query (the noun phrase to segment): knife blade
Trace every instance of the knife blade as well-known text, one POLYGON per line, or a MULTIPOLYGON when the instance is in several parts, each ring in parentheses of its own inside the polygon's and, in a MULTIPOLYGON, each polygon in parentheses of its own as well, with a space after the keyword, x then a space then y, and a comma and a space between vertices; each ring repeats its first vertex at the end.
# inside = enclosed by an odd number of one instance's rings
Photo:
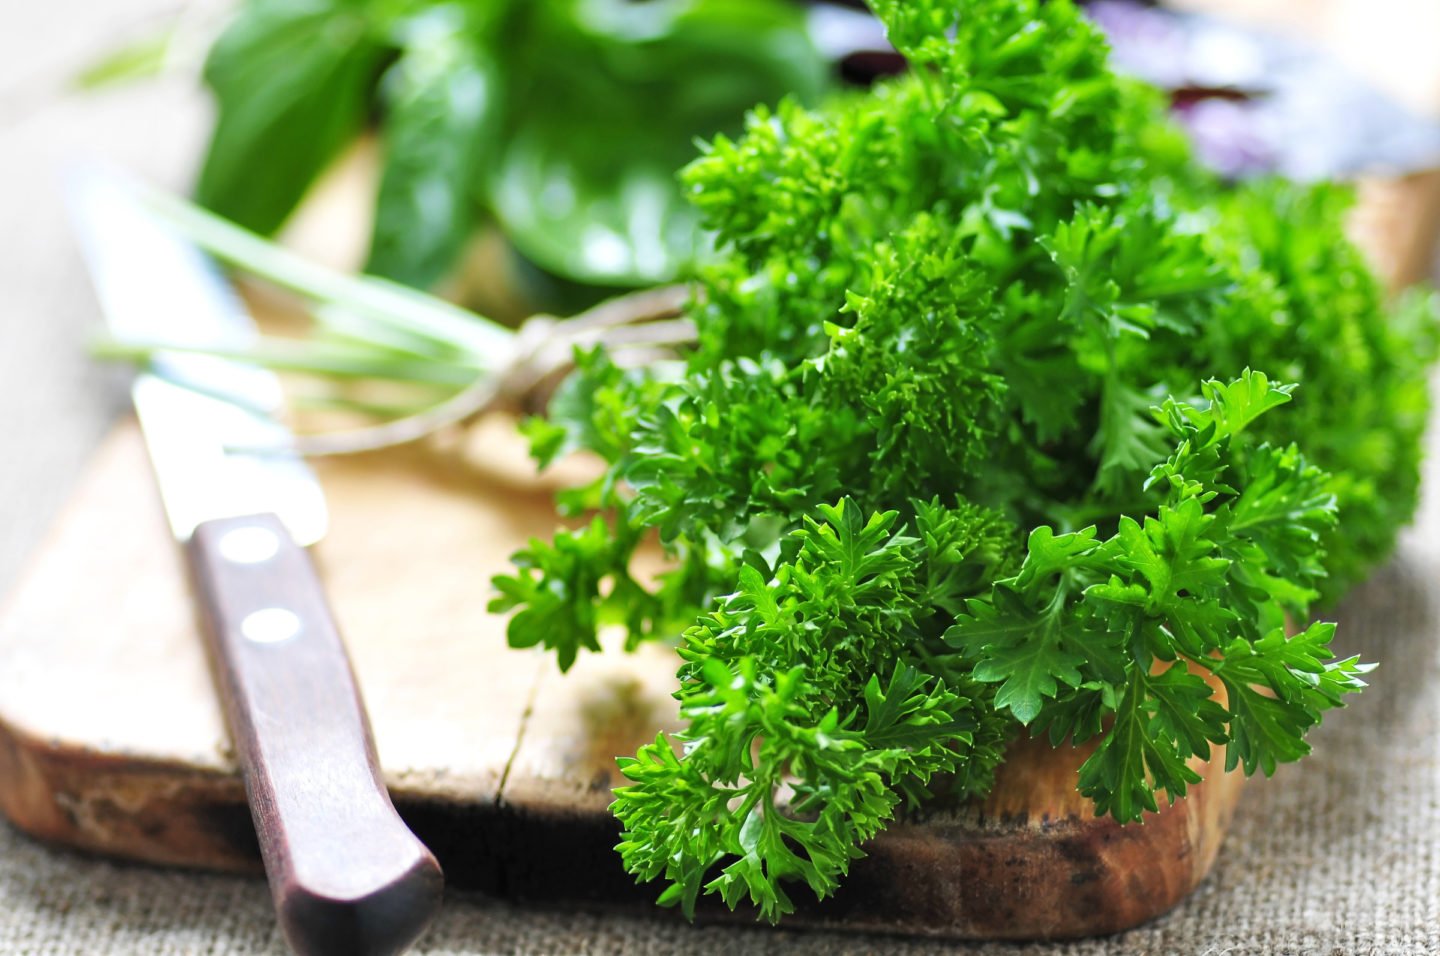
MULTIPOLYGON (((439 907, 443 881, 438 863, 397 815, 383 781, 366 712, 342 641, 306 547, 324 536, 328 518, 320 484, 303 460, 279 451, 290 435, 278 417, 282 392, 272 372, 191 352, 167 352, 135 377, 132 396, 172 531, 187 557, 210 660, 244 781, 280 925, 291 947, 300 954, 386 954, 400 952, 418 937, 439 907)), ((82 251, 109 326, 117 338, 205 348, 244 346, 258 335, 253 322, 214 264, 148 210, 137 187, 108 172, 85 170, 73 175, 67 197, 82 251)))

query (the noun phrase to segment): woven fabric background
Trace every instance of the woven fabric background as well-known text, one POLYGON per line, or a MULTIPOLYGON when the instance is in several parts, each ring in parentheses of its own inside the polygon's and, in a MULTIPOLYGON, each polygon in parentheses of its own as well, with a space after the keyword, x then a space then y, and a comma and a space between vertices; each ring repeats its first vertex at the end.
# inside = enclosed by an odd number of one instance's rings
MULTIPOLYGON (((1313 758, 1250 785, 1214 873, 1188 901, 1156 922, 1116 938, 1048 946, 952 945, 878 937, 805 934, 782 930, 691 927, 663 914, 650 918, 520 908, 480 897, 452 895, 417 954, 580 953, 925 953, 1132 956, 1185 953, 1440 954, 1440 612, 1435 595, 1440 573, 1440 472, 1431 464, 1426 506, 1395 560, 1339 609, 1343 648, 1384 662, 1371 691, 1315 735, 1313 758)), ((0 37, 0 592, 6 589, 54 516, 99 438, 125 404, 123 372, 97 366, 84 355, 85 336, 96 327, 93 301, 66 229, 58 189, 64 163, 87 156, 114 159, 162 184, 183 187, 207 125, 206 107, 188 75, 84 96, 68 90, 74 70, 117 44, 153 32, 180 8, 173 0, 50 0, 43 4, 8 4, 0 37)), ((0 823, 0 952, 21 954, 132 953, 160 956, 283 953, 263 882, 112 863, 44 847, 0 823)))

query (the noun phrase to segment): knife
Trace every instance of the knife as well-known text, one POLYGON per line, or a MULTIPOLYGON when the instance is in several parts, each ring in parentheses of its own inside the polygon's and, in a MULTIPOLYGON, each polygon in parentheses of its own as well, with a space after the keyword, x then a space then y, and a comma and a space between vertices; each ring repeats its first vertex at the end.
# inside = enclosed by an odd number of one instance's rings
MULTIPOLYGON (((181 351, 158 356, 134 381, 132 395, 171 527, 187 558, 209 656, 243 778, 280 925, 291 947, 299 954, 390 954, 402 951, 418 936, 439 908, 443 879, 434 857, 398 817, 383 782, 365 710, 344 647, 307 550, 327 529, 327 510, 318 481, 301 458, 280 452, 290 435, 278 418, 282 394, 273 373, 224 359, 181 351)), ((88 170, 73 174, 67 198, 96 291, 114 337, 203 349, 245 346, 257 336, 255 325, 213 263, 149 212, 138 188, 111 173, 88 170)))

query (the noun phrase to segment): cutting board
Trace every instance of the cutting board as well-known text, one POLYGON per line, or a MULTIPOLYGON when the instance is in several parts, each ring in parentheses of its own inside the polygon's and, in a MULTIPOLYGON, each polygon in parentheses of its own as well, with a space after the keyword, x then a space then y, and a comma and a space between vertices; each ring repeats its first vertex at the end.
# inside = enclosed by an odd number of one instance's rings
MULTIPOLYGON (((644 907, 656 892, 625 877, 613 851, 618 828, 605 810, 618 777, 613 760, 675 725, 673 654, 665 647, 588 656, 564 676, 546 656, 506 648, 503 618, 485 612, 489 578, 530 535, 551 533, 557 521, 508 424, 499 419, 458 443, 318 463, 334 518, 317 557, 369 707, 388 784, 403 814, 441 859, 451 884, 522 899, 644 907)), ((56 843, 164 864, 257 871, 256 843, 205 662, 177 549, 168 537, 138 432, 127 422, 110 435, 65 515, 0 617, 0 807, 21 829, 56 843)), ((1119 930, 1167 909, 1199 883, 1215 858, 1239 790, 1239 778, 1216 773, 1188 798, 1134 827, 1096 819, 1074 791, 1074 771, 1085 752, 1021 741, 993 796, 982 803, 902 819, 874 843, 835 899, 802 912, 802 922, 954 936, 1066 936, 1119 930)))
MULTIPOLYGON (((613 760, 676 725, 674 655, 667 647, 586 656, 565 676, 543 655, 506 648, 503 618, 488 614, 489 580, 531 536, 551 534, 557 523, 549 493, 560 476, 535 476, 511 422, 497 417, 466 433, 416 447, 317 463, 332 511, 332 531, 317 549, 317 559, 368 705, 387 782, 403 815, 440 858, 451 884, 520 900, 652 910, 656 887, 636 887, 613 852, 619 829, 606 809, 619 778, 613 760)), ((124 421, 106 441, 58 523, 0 612, 0 808, 17 827, 53 843, 159 864, 259 873, 257 844, 203 653, 179 553, 168 533, 136 427, 124 421)), ((1075 771, 1088 752, 1019 740, 986 801, 903 816, 870 844, 835 898, 818 905, 796 893, 801 909, 791 924, 967 938, 1059 938, 1117 931, 1169 910, 1203 879, 1217 855, 1240 791, 1240 777, 1196 764, 1207 779, 1185 799, 1127 828, 1096 817, 1074 790, 1075 771)), ((1355 228, 1393 284, 1405 284, 1429 258, 1440 178, 1430 174, 1366 187, 1355 228)), ((712 907, 701 918, 733 918, 712 907)))

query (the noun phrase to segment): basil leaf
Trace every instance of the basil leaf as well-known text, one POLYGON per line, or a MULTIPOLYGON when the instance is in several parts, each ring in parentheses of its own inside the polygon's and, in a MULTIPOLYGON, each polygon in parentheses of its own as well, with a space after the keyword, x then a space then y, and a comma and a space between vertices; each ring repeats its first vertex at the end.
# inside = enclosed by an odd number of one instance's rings
POLYGON ((325 0, 251 0, 217 42, 207 59, 204 74, 218 101, 218 119, 196 190, 198 200, 219 214, 253 230, 268 234, 278 229, 325 166, 357 134, 363 122, 383 47, 370 35, 364 8, 357 3, 325 0))
POLYGON ((510 240, 522 253, 546 269, 582 281, 608 285, 637 285, 671 280, 709 244, 700 236, 697 213, 684 199, 674 172, 693 156, 696 138, 739 129, 745 109, 792 93, 803 101, 815 100, 824 83, 824 68, 808 37, 800 10, 764 0, 728 0, 703 3, 591 4, 563 16, 536 11, 527 26, 529 37, 512 65, 514 111, 504 149, 489 182, 490 203, 510 240))
POLYGON ((403 56, 387 71, 380 88, 388 108, 383 126, 384 160, 367 271, 418 287, 431 286, 447 271, 470 234, 479 211, 473 194, 485 158, 491 148, 501 107, 496 70, 487 53, 475 43, 461 8, 450 6, 428 11, 409 26, 403 56))

